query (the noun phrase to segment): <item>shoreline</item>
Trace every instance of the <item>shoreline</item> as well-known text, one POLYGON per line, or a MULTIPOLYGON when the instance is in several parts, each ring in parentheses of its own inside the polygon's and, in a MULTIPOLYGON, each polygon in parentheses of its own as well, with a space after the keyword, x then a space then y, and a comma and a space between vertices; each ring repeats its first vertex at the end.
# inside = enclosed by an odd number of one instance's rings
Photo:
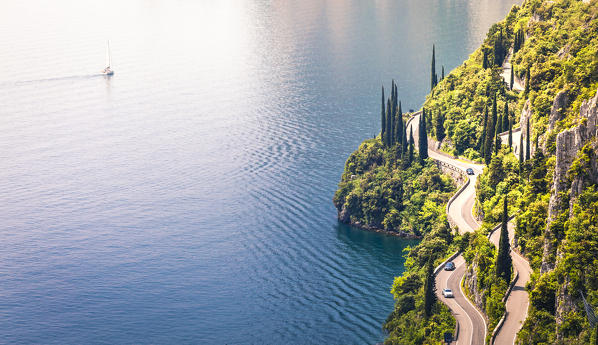
POLYGON ((371 232, 378 233, 390 236, 397 237, 405 239, 416 239, 421 240, 424 236, 419 236, 402 231, 398 232, 379 228, 359 223, 351 222, 343 222, 338 215, 337 220, 342 224, 348 225, 359 229, 371 232))

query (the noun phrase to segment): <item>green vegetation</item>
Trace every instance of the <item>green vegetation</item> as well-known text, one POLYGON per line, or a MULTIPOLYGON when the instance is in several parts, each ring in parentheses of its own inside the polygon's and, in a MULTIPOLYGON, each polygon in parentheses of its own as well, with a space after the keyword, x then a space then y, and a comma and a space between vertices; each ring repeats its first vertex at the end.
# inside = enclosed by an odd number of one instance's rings
POLYGON ((595 95, 598 88, 598 0, 527 0, 521 7, 514 6, 504 20, 491 27, 484 42, 463 64, 439 79, 436 74, 435 47, 433 46, 430 81, 432 90, 424 103, 418 137, 432 136, 442 143, 442 148, 450 153, 486 163, 487 167, 477 180, 476 213, 483 221, 481 229, 467 236, 452 238, 442 206, 455 187, 426 157, 427 141, 418 140, 418 149, 425 153, 415 158, 413 134, 408 137, 393 82, 391 96, 387 101, 382 95, 382 136, 364 142, 350 157, 334 200, 341 220, 366 227, 381 228, 410 235, 423 236, 421 243, 407 253, 406 273, 395 279, 392 290, 396 304, 384 327, 389 333, 386 344, 439 344, 443 331, 452 331, 454 322, 447 308, 433 297, 429 270, 456 248, 463 250, 475 291, 465 291, 481 297, 481 306, 489 318, 489 331, 493 329, 504 313, 505 306, 502 300, 512 274, 506 230, 507 214, 516 215, 515 246, 529 260, 534 272, 527 288, 530 294, 529 314, 518 337, 519 344, 588 344, 597 342, 598 334, 589 324, 580 295, 582 291, 591 305, 598 306, 598 140, 589 141, 578 153, 566 176, 559 177, 567 185, 564 192, 554 194, 557 134, 585 122, 579 115, 581 103, 595 95), (489 242, 486 236, 495 225, 502 222, 499 248, 489 242), (501 77, 503 63, 507 58, 512 64, 510 86, 501 77), (525 79, 525 91, 512 91, 514 78, 525 79), (556 95, 563 91, 567 98, 551 113, 556 95), (513 143, 513 127, 522 126, 519 142, 513 143), (502 145, 499 133, 508 131, 508 145, 502 145))
POLYGON ((501 224, 500 236, 499 243, 498 254, 496 259, 495 270, 497 278, 501 279, 505 281, 505 283, 509 283, 511 278, 512 268, 512 261, 510 253, 510 248, 508 230, 507 224, 509 219, 507 204, 507 196, 504 197, 503 218, 501 224))
POLYGON ((431 66, 431 89, 432 91, 437 84, 438 82, 438 77, 436 72, 435 61, 435 46, 433 45, 432 55, 431 66))
MULTIPOLYGON (((519 338, 524 344, 571 344, 596 342, 581 305, 579 291, 583 291, 591 304, 598 307, 598 264, 596 252, 597 229, 589 225, 593 209, 592 198, 596 197, 596 175, 584 177, 580 196, 571 202, 569 195, 554 195, 564 210, 549 221, 550 192, 554 173, 557 134, 580 123, 579 110, 582 101, 594 96, 598 85, 598 3, 569 0, 551 1, 529 0, 521 7, 515 6, 504 20, 492 26, 482 46, 470 55, 469 59, 440 81, 428 96, 424 106, 430 113, 444 113, 444 132, 447 137, 441 139, 437 123, 433 135, 443 142, 443 148, 453 154, 473 159, 483 159, 488 166, 478 179, 477 208, 484 221, 481 231, 470 237, 465 257, 470 267, 474 267, 478 293, 482 296, 483 307, 489 317, 491 330, 505 308, 499 300, 506 289, 507 273, 501 273, 502 280, 497 278, 503 256, 483 236, 502 219, 505 197, 511 214, 516 213, 516 236, 518 249, 529 259, 535 273, 530 284, 530 313, 519 338), (513 48, 511 77, 525 79, 525 92, 512 92, 512 85, 506 85, 500 76, 502 63, 513 48), (560 91, 566 91, 568 97, 550 131, 549 124, 552 102, 560 91), (523 126, 519 146, 519 159, 514 156, 512 130, 520 122, 523 126), (508 146, 503 147, 497 137, 500 131, 509 131, 508 146), (554 263, 554 268, 540 272, 543 261, 554 263), (529 116, 521 121, 520 115, 525 107, 529 116), (553 249, 546 253, 544 248, 548 240, 553 249), (571 226, 584 222, 585 226, 571 226), (504 109, 499 115, 496 109, 504 109)), ((596 170, 590 152, 596 156, 597 148, 585 148, 586 158, 576 160, 568 178, 570 182, 575 178, 574 170, 581 174, 596 170)))
MULTIPOLYGON (((386 107, 385 109, 384 90, 382 86, 381 124, 381 139, 384 146, 389 147, 403 143, 405 131, 404 129, 405 125, 403 117, 401 103, 398 99, 398 89, 393 79, 391 86, 391 96, 386 101, 386 107)), ((401 154, 404 150, 404 145, 399 145, 399 149, 398 153, 401 154)))
POLYGON ((401 145, 385 148, 379 138, 367 140, 348 158, 339 187, 334 197, 334 203, 338 210, 341 220, 362 227, 380 229, 398 233, 420 237, 429 232, 435 222, 444 212, 443 206, 455 189, 454 182, 447 176, 442 174, 433 162, 426 160, 422 164, 419 159, 414 160, 413 139, 411 135, 408 153, 401 158, 398 152, 401 145))
POLYGON ((406 250, 407 254, 406 269, 402 276, 395 278, 391 291, 395 299, 395 307, 383 327, 389 334, 384 344, 438 344, 442 344, 444 332, 454 332, 455 326, 455 321, 448 308, 435 297, 434 290, 434 278, 431 272, 434 266, 438 264, 450 253, 456 251, 464 240, 460 237, 453 237, 445 215, 441 213, 433 224, 431 229, 417 246, 406 250))
MULTIPOLYGON (((552 180, 551 176, 546 177, 546 172, 553 170, 554 158, 547 159, 541 152, 534 155, 528 182, 525 187, 533 196, 528 197, 522 204, 528 205, 517 218, 517 233, 521 250, 529 257, 532 265, 536 272, 530 285, 530 306, 529 315, 520 334, 522 341, 530 344, 553 343, 571 344, 588 343, 597 336, 588 323, 581 301, 580 290, 584 293, 591 304, 598 306, 598 185, 595 181, 588 184, 572 205, 554 219, 550 225, 550 229, 562 234, 559 247, 561 257, 553 270, 540 275, 541 262, 547 258, 543 248, 550 195, 547 184, 552 180), (573 303, 574 309, 562 308, 560 312, 557 297, 561 292, 565 298, 573 303), (557 313, 563 319, 557 325, 557 313)), ((594 140, 583 147, 568 173, 571 178, 587 178, 586 174, 592 171, 591 164, 595 164, 598 145, 594 140)))
POLYGON ((418 132, 419 130, 418 137, 418 147, 420 162, 423 164, 428 157, 428 141, 426 123, 426 113, 425 108, 419 118, 418 132))
MULTIPOLYGON (((445 213, 446 203, 455 190, 455 185, 449 176, 443 174, 433 161, 427 158, 427 140, 418 140, 419 151, 415 151, 415 143, 411 126, 408 134, 394 80, 389 98, 385 100, 382 87, 381 136, 364 141, 356 151, 350 155, 333 201, 339 212, 339 220, 368 229, 380 229, 405 236, 424 237, 419 245, 407 252, 406 270, 403 276, 396 278, 392 290, 396 300, 395 309, 383 327, 389 332, 387 344, 441 344, 445 332, 454 332, 455 321, 447 307, 438 301, 435 294, 434 266, 459 245, 460 241, 453 238, 445 213)), ((419 138, 427 138, 426 112, 420 117, 419 138)), ((442 114, 435 119, 442 124, 442 114)))
MULTIPOLYGON (((515 110, 514 123, 528 101, 531 116, 524 119, 518 161, 510 148, 512 144, 512 126, 509 122, 509 147, 497 148, 495 139, 492 153, 488 154, 492 142, 489 138, 494 117, 494 99, 492 99, 492 116, 483 116, 483 110, 489 103, 487 92, 471 93, 459 103, 462 113, 453 112, 447 116, 447 132, 454 146, 452 151, 466 155, 470 147, 455 145, 466 141, 461 133, 450 129, 457 119, 467 118, 477 103, 480 136, 485 138, 485 144, 474 143, 471 147, 476 149, 489 165, 478 179, 477 207, 484 220, 482 234, 499 221, 502 214, 500 204, 506 198, 511 213, 516 213, 516 236, 518 249, 528 258, 535 273, 529 286, 531 304, 528 317, 519 336, 521 344, 567 344, 590 343, 595 337, 585 316, 579 293, 583 291, 594 306, 598 305, 598 263, 596 254, 598 230, 588 224, 596 219, 589 216, 595 210, 591 200, 597 197, 594 177, 585 176, 583 192, 569 208, 570 197, 566 195, 558 195, 564 211, 548 224, 548 213, 555 163, 555 138, 558 133, 579 123, 579 107, 582 100, 594 95, 598 86, 598 33, 596 0, 587 5, 577 1, 527 1, 522 8, 515 7, 503 22, 497 24, 510 40, 509 33, 514 32, 514 71, 526 79, 526 90, 519 95, 502 86, 495 90, 499 107, 502 99, 504 108, 501 130, 505 130, 505 116, 510 123, 509 109, 515 110), (548 120, 553 99, 562 89, 571 95, 552 131, 548 131, 548 120), (555 270, 547 269, 540 273, 543 261, 555 262, 555 270), (554 247, 553 252, 545 252, 544 247, 548 239, 554 247), (576 216, 582 213, 586 225, 571 227, 582 220, 576 216), (592 57, 588 57, 588 50, 592 50, 592 57), (547 234, 557 235, 546 239, 547 234), (557 247, 560 257, 556 257, 557 247)), ((491 301, 498 291, 500 296, 506 287, 491 274, 501 271, 499 257, 507 257, 499 252, 494 269, 487 258, 495 256, 492 249, 480 234, 475 234, 465 257, 469 264, 476 268, 477 292, 483 296, 485 310, 490 320, 490 329, 499 316, 500 303, 491 301)), ((426 106, 444 108, 454 104, 456 96, 468 91, 464 87, 468 80, 446 86, 442 81, 427 100, 426 106), (446 93, 438 91, 444 88, 446 93)), ((484 52, 474 53, 466 63, 447 77, 447 82, 454 73, 476 77, 480 83, 487 81, 491 91, 495 86, 493 76, 484 75, 484 52)), ((575 171, 581 173, 593 171, 590 162, 597 149, 583 149, 569 174, 569 181, 574 179, 575 171), (586 158, 580 158, 587 151, 586 158)), ((495 31, 491 29, 485 44, 486 49, 495 31)), ((488 65, 488 70, 499 70, 488 65)))

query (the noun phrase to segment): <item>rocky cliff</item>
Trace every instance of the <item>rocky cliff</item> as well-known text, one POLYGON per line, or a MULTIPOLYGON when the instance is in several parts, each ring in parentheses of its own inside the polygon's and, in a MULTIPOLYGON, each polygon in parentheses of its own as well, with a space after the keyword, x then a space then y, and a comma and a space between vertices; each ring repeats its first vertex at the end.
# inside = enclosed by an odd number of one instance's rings
MULTIPOLYGON (((588 183, 596 183, 597 170, 589 170, 580 175, 573 176, 569 173, 573 163, 582 148, 598 136, 598 91, 595 96, 582 104, 580 112, 580 124, 557 135, 556 144, 556 161, 552 184, 547 226, 544 238, 544 252, 541 269, 542 274, 554 269, 558 255, 556 251, 559 242, 562 237, 562 227, 554 224, 559 216, 568 217, 577 194, 578 196, 588 183)), ((563 93, 559 93, 555 100, 555 105, 561 101, 563 93)), ((595 161, 590 166, 596 167, 595 161)))
MULTIPOLYGON (((596 158, 598 154, 598 91, 593 98, 583 103, 580 110, 580 124, 558 134, 556 141, 556 161, 549 205, 548 223, 544 236, 544 250, 541 270, 542 274, 548 273, 555 269, 566 254, 560 245, 564 237, 564 221, 572 216, 574 206, 578 197, 589 185, 598 183, 598 162, 596 158)), ((569 276, 565 275, 556 292, 555 305, 555 318, 557 329, 561 329, 570 311, 580 308, 574 296, 578 294, 569 276)), ((564 333, 559 331, 556 339, 562 339, 564 333)))

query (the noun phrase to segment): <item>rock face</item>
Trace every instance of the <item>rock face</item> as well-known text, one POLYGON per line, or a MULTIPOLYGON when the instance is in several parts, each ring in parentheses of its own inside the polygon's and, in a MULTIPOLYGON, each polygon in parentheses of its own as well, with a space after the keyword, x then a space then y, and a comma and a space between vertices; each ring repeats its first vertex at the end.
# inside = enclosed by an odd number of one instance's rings
POLYGON ((478 283, 477 270, 477 265, 475 262, 472 266, 468 267, 464 277, 464 284, 469 292, 469 296, 476 307, 486 313, 485 307, 485 303, 486 297, 479 291, 477 281, 478 283))
POLYGON ((346 224, 350 223, 350 214, 347 208, 343 206, 342 210, 340 211, 338 211, 338 218, 341 222, 346 224))
MULTIPOLYGON (((527 123, 529 118, 530 124, 530 137, 533 126, 532 122, 532 118, 533 112, 531 108, 531 104, 529 100, 527 100, 521 112, 520 121, 521 135, 523 138, 523 145, 521 149, 525 152, 526 148, 527 128, 527 123)), ((533 145, 530 145, 530 153, 533 157, 534 150, 533 152, 533 145)))
MULTIPOLYGON (((580 113, 583 119, 587 119, 585 124, 579 125, 579 137, 580 143, 583 147, 588 142, 598 137, 598 91, 595 97, 588 101, 583 103, 580 109, 580 113)), ((596 155, 594 155, 594 159, 590 163, 590 169, 586 170, 584 176, 575 176, 572 181, 571 191, 570 210, 574 202, 575 197, 579 195, 585 188, 588 183, 598 183, 598 164, 596 161, 596 155)), ((594 143, 593 148, 594 153, 598 151, 598 143, 594 143)))
MULTIPOLYGON (((559 228, 550 226, 558 216, 570 216, 574 205, 578 196, 589 184, 598 183, 598 163, 596 158, 598 154, 598 91, 593 98, 583 103, 580 110, 581 124, 558 134, 556 141, 556 162, 549 205, 549 216, 545 234, 541 272, 545 273, 552 270, 561 258, 562 254, 557 248, 563 234, 559 234, 559 228), (573 162, 578 156, 580 149, 590 142, 593 154, 588 167, 584 168, 584 173, 572 177, 568 174, 573 162)), ((558 329, 571 310, 577 308, 569 282, 567 278, 558 288, 555 303, 556 309, 555 318, 558 329)), ((557 338, 562 336, 562 332, 557 332, 557 338)), ((554 100, 557 105, 559 96, 554 100)))
POLYGON ((522 134, 526 134, 524 132, 526 128, 526 123, 529 118, 531 122, 532 111, 531 108, 531 104, 529 100, 529 98, 524 105, 524 106, 521 112, 520 121, 520 127, 522 130, 522 134))
POLYGON ((563 90, 556 95, 552 105, 549 120, 549 130, 552 130, 557 122, 563 119, 563 113, 562 109, 566 107, 569 101, 568 90, 563 90))
MULTIPOLYGON (((547 227, 545 234, 543 260, 541 268, 541 274, 554 269, 556 257, 555 239, 559 237, 557 233, 552 229, 551 224, 559 214, 569 208, 569 204, 565 203, 562 196, 569 195, 571 204, 583 188, 584 184, 583 180, 572 181, 567 174, 580 149, 594 138, 598 136, 598 91, 593 98, 583 103, 580 110, 581 120, 581 124, 568 130, 559 133, 556 140, 556 161, 548 210, 548 218, 547 227)), ((557 98, 563 100, 566 96, 560 96, 562 92, 555 99, 555 104, 557 104, 557 98)))

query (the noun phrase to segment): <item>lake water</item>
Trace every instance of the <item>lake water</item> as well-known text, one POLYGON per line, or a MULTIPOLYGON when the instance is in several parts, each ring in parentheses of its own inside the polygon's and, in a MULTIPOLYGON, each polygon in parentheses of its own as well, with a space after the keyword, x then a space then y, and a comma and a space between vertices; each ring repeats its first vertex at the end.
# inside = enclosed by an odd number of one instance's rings
POLYGON ((428 90, 431 47, 436 42, 438 74, 443 63, 448 73, 478 46, 490 25, 504 16, 515 1, 480 0, 272 1, 260 0, 164 1, 2 1, 0 5, 0 343, 65 343, 344 344, 372 344, 385 338, 380 327, 394 305, 389 291, 393 278, 403 271, 402 249, 415 243, 338 225, 331 200, 348 155, 364 140, 378 132, 380 85, 396 78, 404 109, 418 108, 428 90), (104 67, 107 38, 111 40, 114 76, 108 79, 97 74, 104 67))

